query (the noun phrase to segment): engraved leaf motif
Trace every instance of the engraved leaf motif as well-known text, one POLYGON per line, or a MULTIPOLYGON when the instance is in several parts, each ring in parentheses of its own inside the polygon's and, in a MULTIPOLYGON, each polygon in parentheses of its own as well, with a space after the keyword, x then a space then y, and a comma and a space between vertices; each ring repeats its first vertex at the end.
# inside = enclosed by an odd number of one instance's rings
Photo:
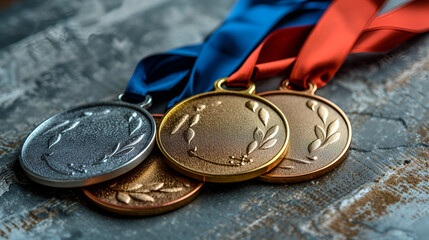
POLYGON ((182 116, 173 129, 171 133, 171 134, 175 134, 188 119, 189 118, 189 114, 186 114, 182 116))
POLYGON ((129 191, 135 190, 142 187, 144 185, 137 183, 131 183, 127 185, 123 188, 129 191))
POLYGON ((61 139, 62 135, 60 134, 59 134, 55 136, 50 139, 49 139, 48 143, 48 147, 49 149, 51 148, 58 143, 61 139))
POLYGON ((258 103, 254 101, 250 101, 246 102, 245 106, 252 111, 255 112, 258 106, 258 103))
POLYGON ((330 123, 327 130, 327 135, 328 137, 335 133, 338 130, 339 126, 339 121, 337 118, 336 120, 330 123))
POLYGON ((268 149, 272 147, 277 143, 277 139, 273 139, 266 141, 261 147, 261 149, 268 149))
POLYGON ((185 187, 190 187, 191 185, 191 181, 189 179, 183 178, 179 178, 179 182, 180 180, 185 187))
POLYGON ((322 106, 320 106, 318 110, 318 114, 320 118, 323 122, 325 125, 326 123, 326 122, 328 115, 328 109, 327 111, 326 107, 322 106))
POLYGON ((119 202, 122 202, 127 204, 131 201, 131 197, 127 194, 122 192, 117 192, 117 193, 116 197, 119 202))
POLYGON ((140 142, 143 138, 145 134, 141 134, 141 135, 136 136, 130 139, 126 144, 124 148, 127 147, 133 146, 140 142))
POLYGON ((306 104, 308 108, 309 108, 313 111, 317 110, 316 109, 316 107, 318 104, 317 102, 313 100, 308 100, 306 104))
POLYGON ((264 134, 262 130, 258 127, 255 130, 253 136, 254 134, 254 139, 257 143, 261 143, 264 137, 264 134))
POLYGON ((64 121, 64 122, 57 125, 56 125, 50 129, 43 133, 45 134, 49 133, 68 124, 69 124, 69 122, 71 121, 68 120, 64 121))
POLYGON ((120 143, 118 143, 115 148, 114 151, 110 154, 113 155, 118 151, 120 147, 120 143))
POLYGON ((196 108, 196 111, 200 112, 204 110, 206 107, 206 105, 202 104, 198 104, 196 108))
POLYGON ((257 141, 253 141, 248 145, 247 150, 247 154, 249 154, 253 152, 257 147, 258 146, 258 142, 257 141))
POLYGON ((154 198, 146 194, 142 193, 129 193, 129 194, 132 198, 140 201, 144 201, 153 202, 155 201, 154 198))
POLYGON ((200 114, 196 113, 198 114, 196 114, 192 117, 190 127, 191 127, 198 123, 200 119, 200 114))
POLYGON ((268 111, 262 108, 261 108, 259 112, 259 117, 262 122, 265 125, 263 126, 267 126, 269 118, 269 114, 268 111))
POLYGON ((80 121, 75 121, 77 122, 73 122, 69 127, 62 131, 62 133, 64 133, 73 129, 79 125, 80 121))
POLYGON ((337 139, 338 141, 340 137, 340 133, 338 132, 336 133, 331 136, 326 140, 325 145, 333 143, 337 141, 337 139))
POLYGON ((135 118, 132 118, 131 122, 130 120, 129 129, 129 133, 130 137, 132 135, 138 130, 142 127, 142 119, 138 118, 140 119, 135 120, 135 118))
POLYGON ((185 140, 186 140, 188 144, 190 144, 195 135, 195 131, 191 128, 190 128, 186 130, 185 135, 185 140))
POLYGON ((324 141, 326 137, 325 135, 325 131, 318 125, 316 125, 315 128, 315 133, 318 139, 321 139, 319 140, 324 141))
POLYGON ((128 148, 124 148, 118 151, 115 155, 126 154, 132 151, 133 149, 134 151, 134 147, 126 147, 128 148))
POLYGON ((311 153, 312 152, 318 148, 319 148, 322 142, 320 139, 317 139, 311 143, 308 147, 308 151, 311 153))
POLYGON ((164 183, 160 182, 156 182, 158 183, 152 183, 147 186, 152 190, 156 190, 154 191, 161 189, 164 185, 164 183))
POLYGON ((280 126, 276 125, 272 127, 267 131, 264 141, 270 140, 271 139, 277 135, 279 128, 279 127, 280 126))
POLYGON ((166 192, 170 193, 177 192, 181 191, 183 189, 180 187, 175 187, 171 188, 168 188, 160 189, 161 192, 166 192))

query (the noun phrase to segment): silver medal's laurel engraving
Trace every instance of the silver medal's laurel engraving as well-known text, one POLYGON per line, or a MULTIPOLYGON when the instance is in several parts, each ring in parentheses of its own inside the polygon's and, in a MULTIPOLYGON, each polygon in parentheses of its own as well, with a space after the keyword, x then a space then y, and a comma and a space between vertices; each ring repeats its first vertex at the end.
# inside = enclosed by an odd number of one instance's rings
POLYGON ((106 115, 112 112, 108 109, 101 112, 92 112, 88 111, 84 112, 82 116, 73 120, 67 120, 51 128, 42 134, 49 134, 53 132, 57 132, 48 140, 48 145, 46 153, 42 154, 41 160, 45 162, 50 169, 60 174, 67 175, 73 175, 77 173, 87 173, 87 166, 93 166, 105 163, 113 158, 122 156, 134 150, 136 145, 143 140, 145 134, 133 136, 142 126, 142 119, 137 117, 137 113, 133 113, 128 118, 128 125, 130 138, 125 144, 117 143, 113 151, 98 160, 88 163, 88 165, 81 164, 80 166, 70 162, 66 164, 66 168, 62 169, 57 167, 49 161, 50 157, 54 155, 54 146, 61 143, 61 140, 66 133, 78 127, 84 118, 89 117, 93 117, 97 115, 106 115))
MULTIPOLYGON (((197 146, 193 145, 192 141, 195 136, 195 131, 192 127, 196 125, 200 121, 201 113, 208 106, 200 104, 195 107, 195 112, 191 117, 189 114, 185 114, 179 119, 170 134, 176 134, 183 125, 188 124, 183 134, 184 139, 190 147, 188 151, 188 155, 199 159, 209 163, 224 166, 242 166, 248 163, 252 163, 253 159, 248 156, 256 150, 265 150, 271 148, 277 143, 277 139, 274 138, 277 134, 279 130, 279 126, 275 125, 268 128, 268 124, 270 116, 267 110, 261 107, 258 111, 259 104, 254 101, 248 101, 245 105, 248 109, 257 114, 259 119, 263 125, 263 129, 256 127, 253 133, 253 141, 248 144, 246 149, 246 153, 239 157, 233 156, 229 156, 230 160, 226 163, 219 163, 211 160, 199 155, 197 146)), ((222 103, 219 101, 210 105, 210 107, 216 107, 222 103)))
MULTIPOLYGON (((316 139, 309 144, 307 148, 310 155, 308 156, 306 160, 303 159, 287 158, 287 160, 303 164, 309 164, 318 159, 315 154, 318 150, 322 149, 328 145, 333 143, 339 140, 341 136, 340 132, 338 132, 339 124, 339 120, 338 118, 327 124, 327 120, 329 113, 326 107, 319 105, 317 101, 313 100, 309 100, 306 104, 307 107, 317 114, 323 125, 316 124, 314 128, 316 139)), ((293 169, 294 166, 289 165, 287 166, 281 166, 278 168, 289 169, 293 169)))
POLYGON ((189 188, 191 186, 189 180, 181 179, 181 182, 183 186, 179 187, 165 187, 165 184, 162 182, 157 182, 151 183, 144 187, 143 184, 137 183, 132 183, 120 186, 115 183, 108 187, 112 190, 116 192, 116 200, 123 203, 128 204, 133 200, 137 201, 146 202, 154 202, 156 201, 152 194, 153 193, 160 193, 164 194, 180 192, 185 188, 189 188))

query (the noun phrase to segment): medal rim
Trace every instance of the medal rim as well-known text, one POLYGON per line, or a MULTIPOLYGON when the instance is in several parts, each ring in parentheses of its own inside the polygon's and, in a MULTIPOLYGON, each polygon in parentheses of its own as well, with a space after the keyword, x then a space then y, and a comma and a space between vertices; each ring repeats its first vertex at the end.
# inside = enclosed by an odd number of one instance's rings
MULTIPOLYGON (((92 192, 85 188, 81 189, 84 194, 91 202, 100 207, 106 210, 117 214, 133 216, 151 216, 160 214, 172 211, 182 207, 186 205, 190 202, 194 200, 201 192, 204 186, 204 182, 199 182, 199 184, 191 191, 185 195, 177 199, 170 201, 166 203, 153 206, 141 207, 129 207, 116 205, 103 200, 92 194, 92 192)), ((153 118, 157 117, 161 118, 165 115, 161 114, 152 114, 153 118)))
POLYGON ((60 188, 65 188, 82 187, 92 185, 110 180, 123 174, 133 169, 146 159, 152 150, 155 144, 156 130, 155 121, 149 112, 145 109, 129 103, 117 101, 104 101, 102 102, 98 102, 80 105, 57 113, 49 117, 36 126, 25 139, 21 147, 19 158, 19 163, 27 176, 33 181, 46 186, 60 188), (37 131, 45 124, 49 121, 63 114, 85 108, 101 106, 104 105, 111 105, 135 109, 146 116, 151 125, 152 134, 149 139, 149 143, 143 150, 130 160, 115 168, 110 172, 98 174, 91 177, 85 177, 74 179, 66 180, 46 178, 35 173, 25 166, 23 158, 23 154, 30 138, 38 135, 37 131))
POLYGON ((306 173, 300 174, 296 174, 287 176, 279 175, 267 176, 268 173, 262 175, 258 177, 258 179, 265 182, 274 183, 294 183, 308 181, 322 176, 332 171, 344 161, 347 157, 350 149, 352 138, 352 130, 350 121, 345 113, 335 104, 327 99, 317 95, 304 92, 292 91, 278 90, 269 91, 256 94, 262 97, 269 95, 279 94, 294 95, 303 96, 313 98, 318 100, 332 107, 339 113, 346 123, 347 129, 349 133, 347 140, 346 145, 339 155, 333 160, 328 164, 323 167, 306 173))
POLYGON ((164 115, 158 129, 159 129, 156 134, 156 139, 158 147, 167 160, 167 164, 177 171, 185 175, 204 182, 225 183, 238 182, 248 180, 262 175, 263 174, 268 172, 279 164, 286 154, 288 150, 290 139, 290 128, 287 119, 279 108, 269 101, 257 95, 244 91, 218 90, 220 89, 199 94, 186 99, 178 103, 168 110, 164 115), (173 158, 164 148, 160 139, 161 128, 165 125, 167 118, 181 106, 190 101, 200 98, 213 95, 225 95, 236 95, 244 97, 256 99, 271 107, 279 115, 283 122, 286 130, 286 137, 281 149, 273 158, 257 168, 252 169, 236 174, 215 174, 205 173, 191 169, 185 166, 173 158))
POLYGON ((172 211, 184 206, 196 198, 202 190, 204 182, 200 182, 194 189, 185 195, 177 199, 170 201, 166 203, 153 206, 139 207, 131 207, 119 206, 100 199, 93 194, 88 190, 82 187, 82 191, 87 198, 95 204, 100 207, 111 212, 123 215, 138 216, 149 216, 156 215, 172 211))

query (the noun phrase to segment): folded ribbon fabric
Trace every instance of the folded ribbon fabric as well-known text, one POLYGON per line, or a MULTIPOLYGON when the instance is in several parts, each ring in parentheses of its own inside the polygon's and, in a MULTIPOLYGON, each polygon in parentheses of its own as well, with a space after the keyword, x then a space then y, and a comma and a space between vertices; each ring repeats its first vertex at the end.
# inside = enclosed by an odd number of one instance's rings
POLYGON ((138 64, 128 84, 124 98, 136 101, 144 99, 145 94, 166 93, 179 90, 180 94, 176 96, 169 102, 169 106, 183 99, 193 95, 211 90, 214 82, 220 78, 230 76, 245 60, 252 51, 273 31, 293 26, 313 24, 318 20, 331 1, 326 0, 240 0, 223 24, 206 39, 203 43, 175 49, 162 54, 153 55, 143 59, 138 64))
POLYGON ((286 76, 290 72, 290 83, 303 88, 307 88, 307 80, 316 83, 319 88, 325 85, 334 75, 340 67, 348 54, 362 52, 380 52, 389 51, 414 36, 429 31, 429 0, 415 0, 378 17, 373 18, 384 1, 378 0, 365 0, 359 1, 335 0, 322 17, 315 27, 312 25, 280 29, 269 35, 255 50, 237 72, 231 75, 228 80, 228 85, 234 86, 246 86, 250 81, 277 76, 286 76))

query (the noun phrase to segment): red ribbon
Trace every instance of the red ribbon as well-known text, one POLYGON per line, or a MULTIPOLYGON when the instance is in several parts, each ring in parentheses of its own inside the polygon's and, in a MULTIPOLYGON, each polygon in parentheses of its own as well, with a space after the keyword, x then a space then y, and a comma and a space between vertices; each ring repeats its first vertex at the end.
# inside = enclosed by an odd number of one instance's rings
POLYGON ((290 82, 294 85, 307 88, 307 80, 316 83, 319 88, 325 85, 336 73, 344 61, 348 54, 362 52, 383 52, 391 50, 417 34, 429 31, 429 0, 415 0, 376 18, 374 18, 385 0, 361 0, 357 1, 343 0, 335 0, 315 26, 304 26, 281 29, 271 34, 255 49, 238 71, 228 78, 228 86, 246 86, 251 81, 287 74, 290 66, 294 65, 290 75, 290 82))

